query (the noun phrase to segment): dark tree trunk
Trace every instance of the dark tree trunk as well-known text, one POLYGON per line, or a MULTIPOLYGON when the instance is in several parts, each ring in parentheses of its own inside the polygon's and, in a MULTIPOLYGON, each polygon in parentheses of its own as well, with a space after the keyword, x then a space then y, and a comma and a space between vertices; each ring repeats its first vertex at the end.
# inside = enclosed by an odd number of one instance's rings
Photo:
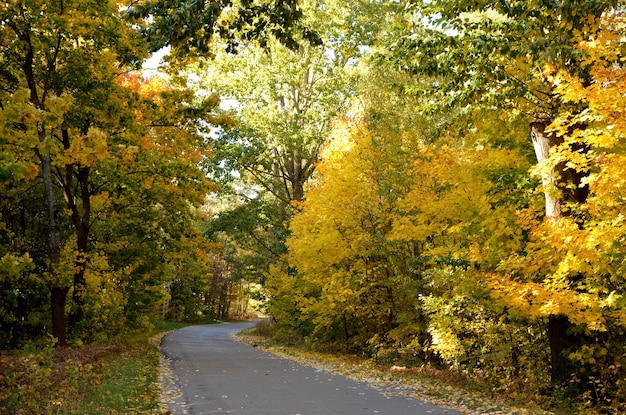
MULTIPOLYGON (((74 309, 70 317, 70 330, 74 329, 84 318, 84 296, 86 288, 86 281, 85 276, 89 243, 91 204, 91 192, 89 184, 90 168, 86 166, 67 164, 65 168, 65 176, 63 187, 65 197, 71 216, 77 241, 76 271, 74 274, 72 298, 74 309), (78 189, 74 195, 74 178, 76 178, 78 189), (81 202, 76 202, 78 197, 81 202)), ((64 128, 61 132, 64 149, 69 150, 71 143, 68 129, 64 128)), ((89 127, 88 125, 84 127, 83 134, 87 134, 89 127)))
POLYGON ((57 345, 62 347, 67 345, 67 333, 65 315, 65 307, 66 299, 69 289, 70 288, 64 287, 59 288, 55 287, 51 289, 51 309, 53 332, 54 335, 57 340, 57 345))
MULTIPOLYGON (((49 155, 40 155, 44 188, 48 207, 49 241, 49 272, 52 278, 55 278, 61 255, 61 242, 60 231, 58 223, 58 210, 52 177, 51 162, 49 155)), ((65 303, 69 287, 51 287, 51 314, 52 320, 53 336, 57 338, 57 344, 62 347, 66 345, 67 339, 67 328, 65 318, 65 303)), ((39 137, 41 142, 45 140, 45 130, 40 130, 39 137)))
POLYGON ((347 319, 345 311, 342 316, 343 330, 344 328, 345 344, 344 351, 347 355, 349 352, 349 347, 350 337, 347 319))
POLYGON ((71 323, 73 327, 80 323, 84 318, 84 296, 86 288, 86 282, 85 275, 87 264, 89 247, 90 219, 91 208, 90 203, 91 194, 89 186, 89 179, 90 167, 78 167, 78 182, 80 189, 81 206, 72 205, 73 214, 72 215, 77 237, 77 250, 78 256, 76 262, 76 271, 74 277, 74 287, 72 297, 75 309, 71 319, 71 323))
POLYGON ((551 377, 552 383, 559 385, 564 384, 570 380, 575 368, 571 361, 567 358, 566 353, 571 347, 577 345, 578 339, 569 332, 573 325, 565 315, 557 315, 548 317, 547 327, 551 356, 551 377))

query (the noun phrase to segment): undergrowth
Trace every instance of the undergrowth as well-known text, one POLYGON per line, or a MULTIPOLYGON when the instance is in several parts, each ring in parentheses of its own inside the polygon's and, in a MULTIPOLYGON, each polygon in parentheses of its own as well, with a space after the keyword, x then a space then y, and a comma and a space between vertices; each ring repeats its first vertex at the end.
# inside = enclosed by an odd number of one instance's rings
POLYGON ((143 330, 131 333, 106 345, 92 345, 75 349, 67 348, 56 348, 50 343, 29 344, 19 351, 0 352, 0 415, 36 415, 47 414, 70 415, 151 415, 165 413, 160 404, 160 391, 158 383, 159 369, 159 346, 149 339, 157 334, 184 326, 176 323, 155 322, 143 330))

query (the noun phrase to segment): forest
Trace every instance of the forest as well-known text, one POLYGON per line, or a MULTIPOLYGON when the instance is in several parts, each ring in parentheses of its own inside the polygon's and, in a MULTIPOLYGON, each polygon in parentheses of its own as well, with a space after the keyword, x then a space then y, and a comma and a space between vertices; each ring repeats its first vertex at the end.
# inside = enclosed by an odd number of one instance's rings
POLYGON ((626 14, 618 0, 108 0, 7 0, 0 7, 0 350, 16 350, 38 344, 78 348, 146 328, 160 320, 188 322, 246 317, 259 312, 271 318, 274 337, 324 350, 415 366, 426 365, 461 373, 503 392, 568 399, 584 414, 626 413, 626 211, 626 111, 626 14), (163 57, 158 68, 144 65, 154 53, 163 57))

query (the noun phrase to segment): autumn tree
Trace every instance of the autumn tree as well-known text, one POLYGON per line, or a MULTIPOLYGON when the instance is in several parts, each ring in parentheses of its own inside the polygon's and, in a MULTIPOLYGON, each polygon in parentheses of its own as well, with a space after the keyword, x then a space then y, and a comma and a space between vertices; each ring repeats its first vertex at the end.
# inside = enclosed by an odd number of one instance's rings
MULTIPOLYGON (((379 142, 363 127, 339 126, 333 130, 333 139, 324 150, 324 157, 319 166, 320 176, 317 183, 310 191, 305 202, 299 205, 300 211, 289 224, 292 235, 288 241, 290 265, 298 272, 309 292, 298 293, 302 296, 300 308, 303 312, 303 319, 310 320, 314 327, 313 334, 328 342, 342 344, 346 350, 374 350, 394 343, 393 332, 400 328, 400 321, 421 320, 414 308, 419 290, 407 290, 401 279, 408 278, 406 256, 400 247, 386 241, 384 237, 389 228, 394 191, 385 189, 385 174, 377 168, 390 165, 380 158, 390 155, 385 150, 386 144, 379 142)), ((406 332, 413 331, 417 337, 424 328, 415 323, 411 329, 405 324, 401 329, 406 332)))
POLYGON ((214 96, 199 100, 192 91, 176 83, 176 79, 157 76, 147 78, 139 72, 122 76, 121 83, 136 94, 136 128, 127 140, 118 144, 120 159, 112 159, 102 172, 103 186, 106 196, 103 206, 103 221, 98 229, 103 235, 102 249, 108 254, 110 264, 120 271, 126 316, 133 321, 146 315, 161 316, 161 308, 155 313, 155 305, 168 300, 170 304, 170 317, 197 318, 197 312, 202 310, 203 297, 211 277, 211 252, 218 248, 204 239, 198 229, 198 222, 206 216, 200 207, 204 204, 206 195, 216 189, 200 166, 202 159, 210 154, 210 147, 205 138, 206 131, 214 125, 227 126, 231 119, 213 114, 220 101, 214 96), (186 308, 193 311, 180 311, 186 308))
POLYGON ((474 134, 466 132, 467 149, 456 143, 450 126, 446 131, 451 135, 432 140, 443 124, 453 125, 453 116, 439 122, 429 113, 415 114, 414 110, 419 101, 393 86, 412 82, 406 76, 389 68, 375 68, 363 77, 359 99, 359 121, 336 125, 318 168, 320 175, 291 223, 292 236, 288 240, 290 266, 298 272, 298 278, 289 277, 288 268, 274 269, 268 282, 269 291, 279 290, 270 303, 270 309, 294 326, 287 309, 301 321, 310 322, 309 333, 347 343, 352 350, 365 350, 379 357, 399 355, 428 360, 444 359, 451 365, 486 369, 503 374, 497 366, 512 355, 498 351, 501 361, 495 358, 495 350, 506 344, 515 347, 509 337, 509 328, 500 323, 502 309, 487 299, 489 290, 480 271, 470 264, 481 263, 483 269, 496 269, 502 255, 520 247, 521 229, 508 225, 515 220, 514 208, 527 203, 522 191, 518 192, 517 183, 526 173, 529 163, 524 152, 487 146, 490 133, 498 136, 499 142, 513 143, 519 140, 515 129, 488 125, 499 120, 495 111, 474 134), (294 292, 291 304, 285 297, 294 292))
MULTIPOLYGON (((561 98, 548 78, 547 68, 553 67, 575 73, 586 83, 590 83, 589 71, 590 67, 583 51, 577 47, 580 41, 596 37, 602 21, 611 14, 616 2, 597 1, 583 2, 561 2, 550 5, 540 2, 490 2, 439 1, 435 2, 408 2, 410 13, 407 22, 412 28, 410 34, 395 42, 392 47, 398 56, 406 56, 406 51, 414 51, 410 57, 401 59, 407 69, 416 73, 439 76, 433 96, 443 105, 462 103, 470 108, 485 105, 520 114, 526 117, 538 163, 545 164, 551 150, 563 143, 563 137, 550 131, 548 127, 561 113, 579 113, 582 108, 561 98)), ((583 183, 586 172, 572 168, 565 168, 565 164, 553 164, 552 171, 544 170, 543 179, 546 204, 545 216, 547 221, 555 223, 565 216, 575 215, 578 210, 574 205, 586 203, 587 189, 583 183)), ((548 335, 552 352, 552 377, 555 383, 565 383, 574 371, 565 354, 569 348, 580 344, 580 338, 572 335, 575 326, 566 314, 556 312, 546 316, 548 335)), ((586 127, 582 125, 571 125, 572 132, 586 127)), ((569 278, 573 284, 579 278, 573 273, 569 278)), ((577 145, 576 151, 586 151, 584 145, 577 145)))
MULTIPOLYGON (((96 333, 109 323, 118 330, 136 306, 143 316, 163 295, 162 283, 168 272, 181 272, 185 265, 175 259, 181 251, 191 252, 188 240, 200 237, 193 229, 191 205, 200 205, 212 187, 198 164, 208 150, 202 131, 209 123, 224 124, 210 113, 220 102, 212 97, 199 101, 191 91, 176 87, 175 81, 146 83, 140 76, 126 75, 148 55, 145 45, 133 26, 122 18, 122 4, 78 2, 11 2, 2 11, 1 49, 3 64, 1 107, 3 155, 11 161, 5 170, 3 192, 12 201, 3 207, 3 252, 10 266, 2 280, 14 288, 37 285, 38 295, 20 295, 13 310, 38 310, 42 289, 50 292, 53 334, 61 346, 67 342, 66 322, 78 338, 96 333), (131 258, 124 248, 137 248, 131 258), (73 301, 66 304, 68 294, 73 301)), ((195 270, 200 274, 208 271, 208 255, 200 250, 196 258, 202 265, 195 270)))
MULTIPOLYGON (((333 117, 345 110, 350 94, 355 90, 356 68, 361 52, 372 40, 352 27, 357 17, 354 11, 337 2, 307 2, 302 6, 306 13, 304 23, 316 27, 323 41, 323 46, 303 42, 297 49, 287 48, 278 41, 247 45, 234 56, 219 54, 214 61, 208 62, 196 70, 201 79, 196 86, 219 94, 234 107, 239 121, 236 129, 221 135, 216 141, 215 158, 224 163, 217 173, 224 175, 236 170, 286 205, 292 200, 303 200, 304 185, 312 175, 320 146, 327 140, 328 126, 333 117)), ((363 3, 356 3, 357 10, 363 7, 363 3)), ((372 23, 365 26, 371 30, 372 23)))
POLYGON ((6 124, 13 121, 14 127, 7 131, 19 131, 20 139, 11 138, 10 142, 26 152, 34 151, 35 158, 29 157, 30 163, 38 165, 47 205, 48 222, 46 227, 49 235, 47 258, 54 333, 62 345, 66 342, 65 321, 65 300, 71 288, 73 304, 71 323, 79 323, 83 317, 83 298, 85 286, 85 268, 89 247, 89 235, 91 223, 91 198, 94 190, 90 180, 96 162, 107 155, 106 137, 116 130, 124 128, 124 121, 118 104, 119 90, 112 81, 123 66, 139 63, 143 49, 137 37, 121 18, 117 3, 67 2, 50 3, 17 1, 8 3, 2 12, 3 89, 6 94, 1 101, 6 124), (62 254, 65 237, 65 211, 70 222, 75 243, 75 271, 70 284, 61 274, 62 254), (16 120, 6 119, 16 112, 20 114, 16 120))
POLYGON ((623 68, 614 64, 622 49, 621 39, 622 17, 617 14, 605 17, 596 36, 580 42, 576 47, 583 55, 590 71, 582 75, 576 71, 554 68, 546 70, 546 76, 561 100, 582 110, 559 115, 547 129, 562 142, 552 148, 547 162, 536 170, 536 175, 545 178, 552 171, 562 169, 584 172, 583 186, 587 195, 583 203, 562 197, 557 207, 568 213, 558 220, 533 223, 527 261, 515 254, 502 264, 507 275, 494 278, 494 294, 518 313, 526 313, 538 319, 560 311, 575 326, 571 331, 584 338, 594 337, 580 347, 567 349, 568 357, 577 368, 576 375, 588 387, 582 398, 592 401, 605 410, 621 410, 625 406, 621 398, 624 351, 620 345, 624 338, 623 284, 621 267, 615 259, 620 256, 622 233, 618 211, 621 204, 618 189, 622 181, 621 164, 622 153, 620 95, 623 90, 623 68), (535 276, 535 280, 519 279, 522 274, 535 276), (538 274, 544 278, 537 284, 538 274))

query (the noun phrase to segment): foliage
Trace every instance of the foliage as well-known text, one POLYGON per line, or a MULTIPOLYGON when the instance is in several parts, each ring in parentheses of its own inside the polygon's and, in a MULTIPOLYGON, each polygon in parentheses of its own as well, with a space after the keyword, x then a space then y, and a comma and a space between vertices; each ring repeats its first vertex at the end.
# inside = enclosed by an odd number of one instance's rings
POLYGON ((551 313, 563 313, 575 325, 578 336, 593 337, 594 341, 569 350, 569 358, 578 366, 577 381, 588 384, 585 399, 603 406, 622 409, 623 379, 624 349, 620 345, 624 338, 625 309, 620 248, 623 237, 620 214, 622 201, 618 191, 622 174, 620 170, 623 147, 619 105, 621 98, 615 95, 618 90, 623 91, 621 81, 623 69, 611 63, 621 42, 615 30, 620 25, 619 18, 607 19, 596 39, 579 43, 578 48, 587 54, 592 82, 587 85, 579 75, 560 69, 547 73, 563 100, 584 105, 585 110, 578 113, 565 113, 556 119, 550 129, 563 138, 563 144, 554 149, 550 162, 566 164, 566 169, 588 172, 581 186, 588 187, 589 196, 583 205, 567 204, 563 209, 573 214, 555 223, 534 223, 526 258, 515 255, 504 262, 502 268, 509 271, 504 278, 491 280, 497 297, 505 299, 514 312, 540 318, 551 313), (574 130, 573 125, 584 123, 587 128, 574 130), (588 151, 576 151, 576 146, 584 146, 588 151))
MULTIPOLYGON (((160 312, 166 293, 164 287, 171 281, 207 279, 210 269, 210 250, 215 249, 194 230, 205 195, 215 188, 198 164, 210 151, 202 133, 211 125, 227 126, 231 119, 214 114, 219 100, 212 96, 201 99, 174 79, 155 77, 148 79, 133 70, 148 53, 136 29, 123 19, 118 3, 58 2, 48 4, 33 2, 10 2, 1 12, 0 51, 3 64, 2 88, 0 92, 0 133, 3 157, 11 161, 2 172, 0 253, 5 260, 0 276, 2 294, 11 300, 1 305, 1 347, 13 347, 51 331, 61 344, 87 342, 122 331, 126 325, 160 312)), ((177 293, 182 301, 202 301, 177 293)))
POLYGON ((49 326, 62 344, 66 342, 64 324, 69 323, 71 342, 93 341, 123 330, 126 324, 145 325, 149 315, 184 320, 226 317, 233 309, 244 315, 251 282, 262 283, 266 309, 284 338, 390 361, 450 369, 487 383, 495 392, 528 394, 542 401, 564 399, 586 413, 617 413, 625 411, 626 313, 623 211, 625 108, 623 3, 616 1, 484 1, 450 0, 383 2, 374 1, 186 2, 153 1, 133 3, 56 2, 10 1, 0 13, 0 287, 0 345, 18 347, 49 326), (173 46, 167 77, 146 78, 133 70, 148 51, 173 46))
MULTIPOLYGON (((289 264, 269 280, 270 311, 281 328, 294 330, 293 322, 308 322, 299 326, 301 336, 343 346, 349 350, 441 364, 485 380, 497 390, 523 390, 536 396, 550 390, 573 399, 583 411, 620 411, 624 350, 621 255, 620 182, 621 67, 615 63, 621 50, 621 15, 601 12, 608 5, 591 2, 555 23, 553 10, 539 9, 533 19, 523 6, 504 10, 502 1, 483 13, 462 2, 427 2, 421 12, 433 12, 432 21, 390 49, 404 68, 428 77, 410 79, 388 72, 385 81, 390 87, 386 95, 372 85, 363 88, 364 117, 344 126, 336 123, 332 141, 317 168, 320 175, 290 225, 289 264), (526 133, 537 122, 542 122, 551 147, 535 168, 526 133), (553 35, 550 24, 573 24, 574 31, 553 35), (559 208, 544 214, 542 203, 553 200, 559 208), (404 111, 418 107, 419 125, 404 111), (505 32, 508 46, 496 46, 505 32), (522 65, 527 60, 538 64, 522 65)), ((409 23, 419 25, 417 8, 409 23)))
POLYGON ((78 350, 46 347, 38 348, 31 346, 20 352, 0 355, 0 403, 3 409, 3 414, 36 414, 47 413, 70 414, 153 414, 161 412, 158 378, 159 352, 155 345, 149 344, 144 332, 142 341, 102 347, 92 346, 78 350))
POLYGON ((302 12, 297 1, 291 0, 271 1, 241 1, 223 0, 210 2, 188 1, 150 0, 141 2, 133 2, 127 11, 128 16, 139 23, 144 23, 143 33, 149 41, 151 50, 156 51, 168 45, 172 46, 176 55, 193 54, 205 54, 211 50, 213 36, 218 35, 227 40, 228 51, 235 52, 242 41, 258 40, 264 44, 269 37, 279 38, 281 42, 294 49, 303 38, 314 43, 320 41, 315 32, 302 23, 302 12))

